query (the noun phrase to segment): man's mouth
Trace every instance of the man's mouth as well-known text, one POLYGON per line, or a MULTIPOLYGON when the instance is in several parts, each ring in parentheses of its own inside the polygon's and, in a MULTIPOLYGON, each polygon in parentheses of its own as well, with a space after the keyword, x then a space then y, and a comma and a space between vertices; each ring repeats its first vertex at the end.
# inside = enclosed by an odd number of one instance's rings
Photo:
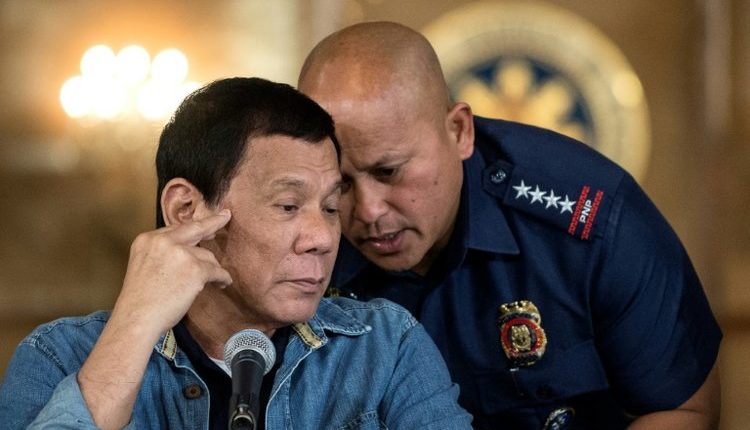
POLYGON ((399 231, 381 235, 376 237, 369 237, 364 242, 364 246, 368 247, 378 254, 392 254, 401 251, 403 244, 404 230, 399 230, 399 231))
POLYGON ((316 278, 306 277, 304 278, 289 279, 285 281, 294 285, 303 291, 308 292, 316 292, 321 290, 324 282, 324 278, 316 278))

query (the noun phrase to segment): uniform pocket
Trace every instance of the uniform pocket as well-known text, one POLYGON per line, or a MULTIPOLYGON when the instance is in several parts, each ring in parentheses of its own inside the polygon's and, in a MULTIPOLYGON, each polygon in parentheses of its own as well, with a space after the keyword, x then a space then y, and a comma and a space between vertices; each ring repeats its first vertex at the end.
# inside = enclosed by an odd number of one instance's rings
POLYGON ((549 348, 543 357, 535 365, 519 368, 514 371, 508 369, 492 373, 475 374, 480 407, 484 414, 493 415, 507 410, 554 402, 590 392, 605 390, 608 386, 607 377, 592 339, 562 350, 549 348))

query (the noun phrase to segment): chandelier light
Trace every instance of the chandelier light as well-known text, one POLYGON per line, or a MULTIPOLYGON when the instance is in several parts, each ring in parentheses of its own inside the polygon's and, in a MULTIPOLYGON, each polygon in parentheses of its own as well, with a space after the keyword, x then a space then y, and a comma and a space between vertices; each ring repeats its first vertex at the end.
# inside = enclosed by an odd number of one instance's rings
POLYGON ((186 56, 180 50, 172 48, 161 51, 152 58, 146 49, 137 45, 132 45, 122 48, 117 54, 107 45, 97 45, 88 49, 82 56, 80 66, 80 75, 69 78, 62 86, 60 92, 61 105, 68 116, 77 119, 91 118, 114 121, 133 116, 137 116, 149 121, 163 121, 171 115, 182 100, 190 93, 201 86, 198 82, 188 80, 189 65, 186 56))

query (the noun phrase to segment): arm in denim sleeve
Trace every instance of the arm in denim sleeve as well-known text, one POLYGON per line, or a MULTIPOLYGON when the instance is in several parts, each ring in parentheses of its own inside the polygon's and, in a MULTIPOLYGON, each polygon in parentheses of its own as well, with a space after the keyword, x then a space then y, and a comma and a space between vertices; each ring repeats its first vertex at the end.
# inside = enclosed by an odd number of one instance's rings
MULTIPOLYGON (((0 422, 4 428, 13 429, 26 428, 40 413, 46 405, 56 403, 58 409, 65 410, 72 414, 81 409, 85 412, 84 417, 88 415, 75 380, 75 370, 38 336, 31 335, 22 341, 16 350, 7 368, 0 392, 0 422), (75 386, 75 391, 70 386, 71 384, 75 386), (78 393, 77 397, 70 393, 78 393)), ((82 428, 83 422, 70 421, 71 428, 82 428)))
POLYGON ((396 366, 381 405, 383 417, 388 427, 394 429, 471 429, 471 416, 457 404, 459 387, 451 381, 448 370, 440 353, 432 340, 421 325, 410 316, 408 324, 400 342, 396 366))
POLYGON ((50 428, 61 429, 97 429, 87 408, 76 379, 77 374, 70 374, 63 379, 56 387, 50 399, 28 428, 29 430, 50 428))
POLYGON ((0 390, 0 422, 3 429, 46 428, 79 429, 96 428, 79 388, 76 378, 76 369, 80 364, 73 360, 64 360, 38 336, 28 336, 17 348, 7 368, 0 390))

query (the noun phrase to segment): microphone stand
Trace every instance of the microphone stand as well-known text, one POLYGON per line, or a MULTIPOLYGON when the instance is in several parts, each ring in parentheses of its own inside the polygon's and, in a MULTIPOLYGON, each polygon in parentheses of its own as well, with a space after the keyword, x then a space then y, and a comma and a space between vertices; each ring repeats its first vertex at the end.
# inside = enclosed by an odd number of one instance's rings
POLYGON ((238 404, 233 414, 230 418, 229 430, 256 430, 257 424, 255 419, 250 411, 247 403, 243 402, 243 403, 238 404))

